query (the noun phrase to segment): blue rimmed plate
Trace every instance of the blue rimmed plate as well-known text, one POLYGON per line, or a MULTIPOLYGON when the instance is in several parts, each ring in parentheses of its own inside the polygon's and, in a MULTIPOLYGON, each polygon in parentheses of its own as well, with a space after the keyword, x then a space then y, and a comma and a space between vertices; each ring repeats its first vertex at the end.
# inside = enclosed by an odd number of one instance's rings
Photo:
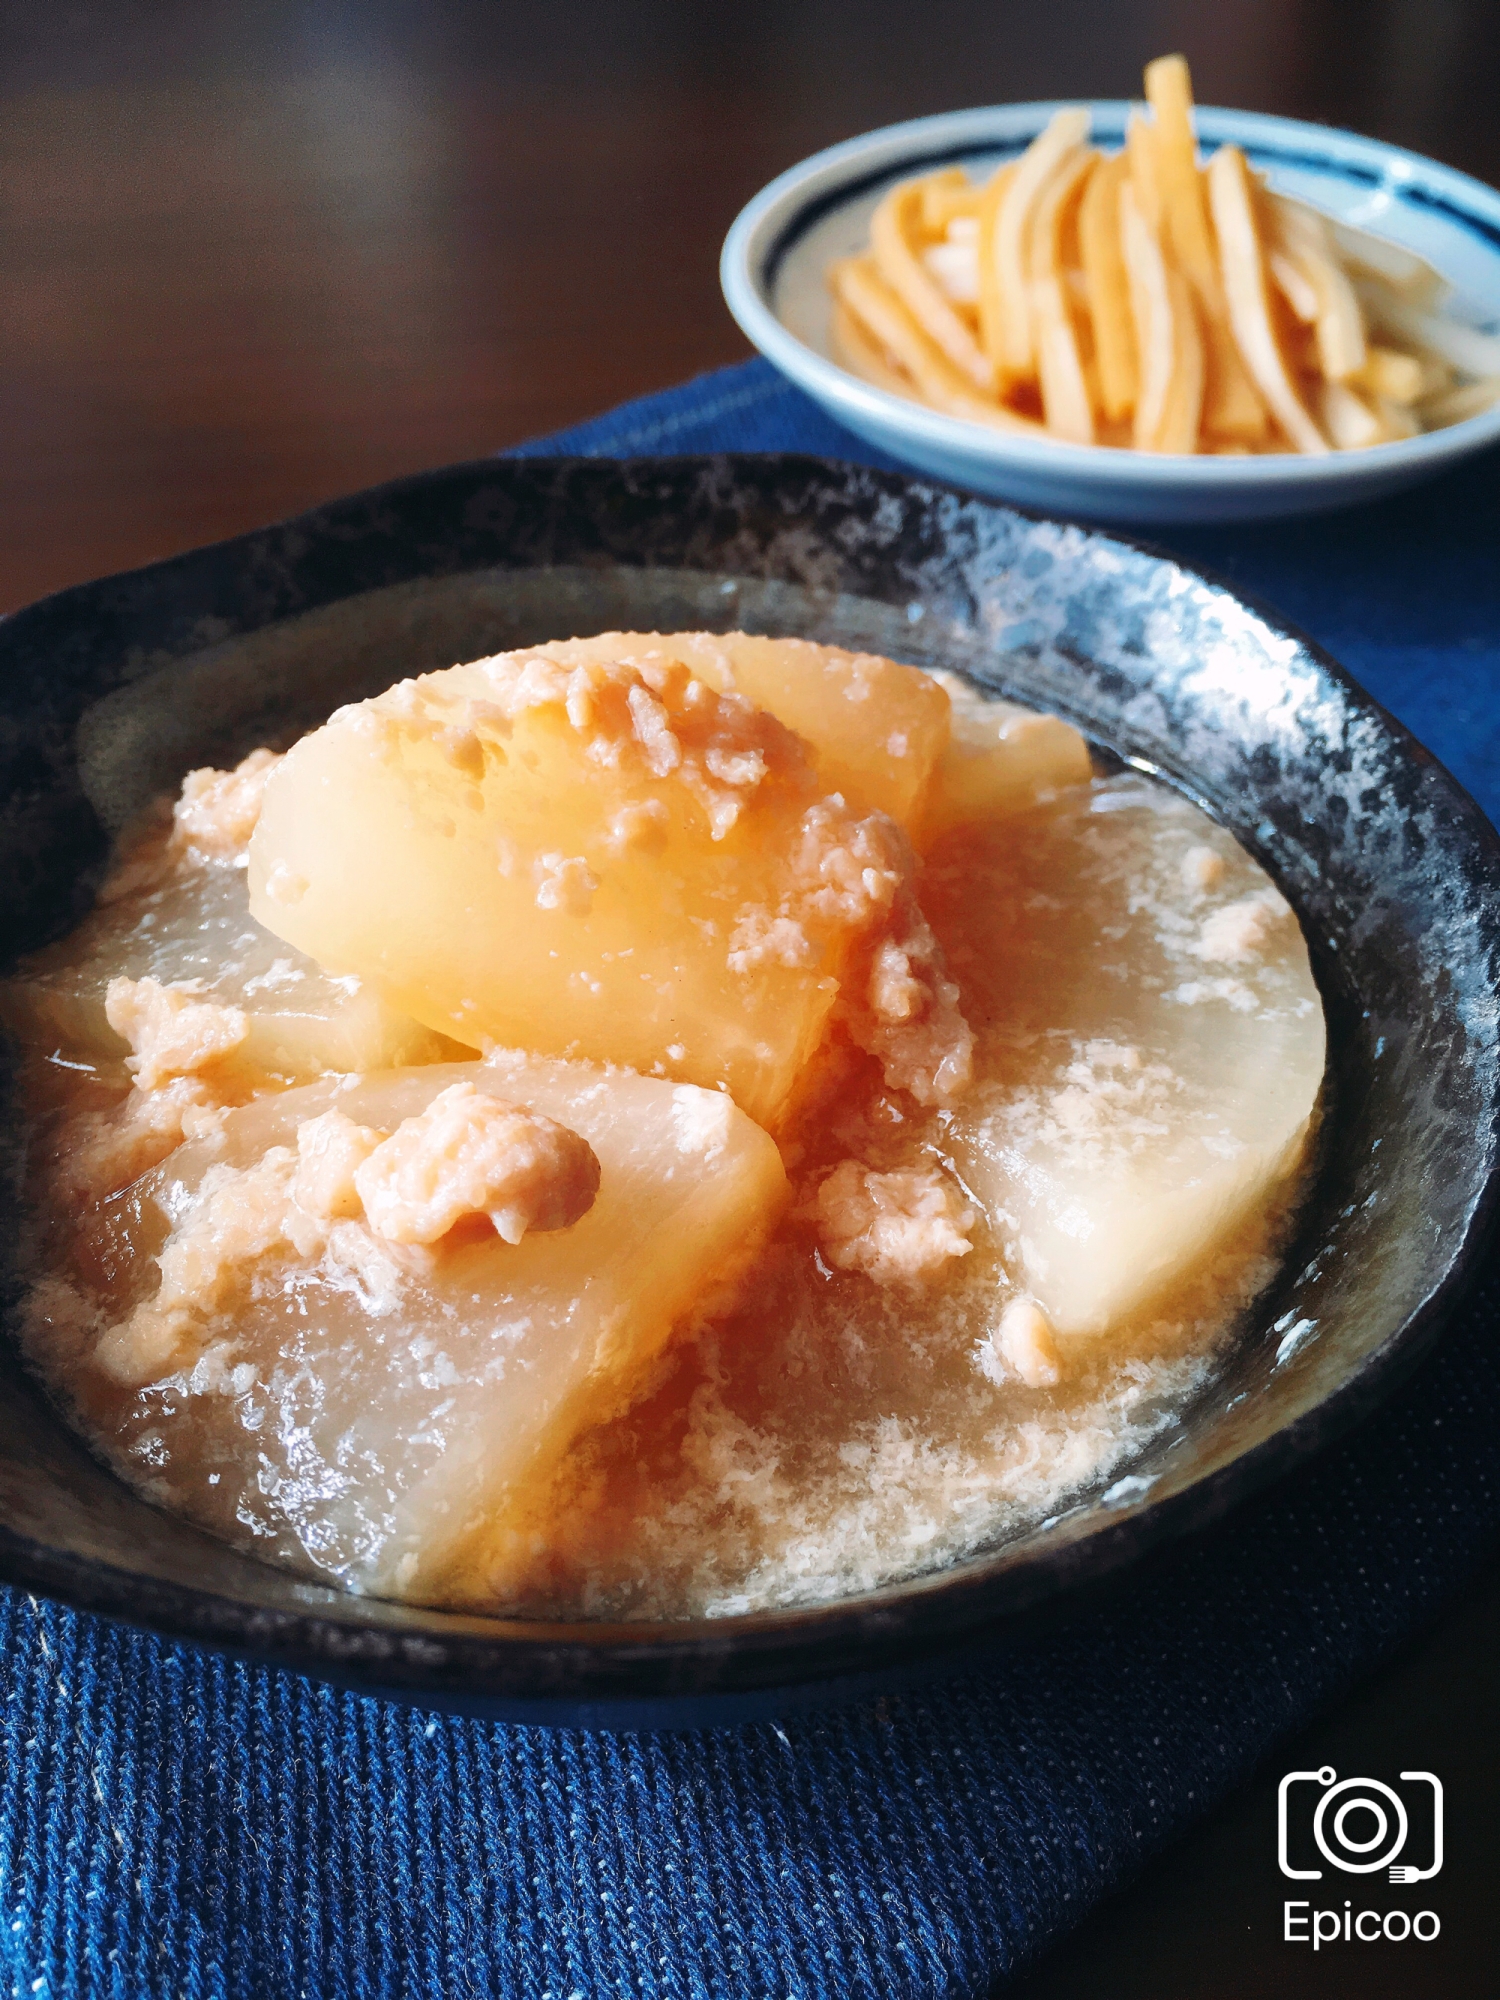
MULTIPOLYGON (((720 273, 728 306, 752 343, 838 421, 897 460, 962 486, 1048 509, 1106 521, 1160 523, 1262 518, 1331 509, 1397 491, 1500 439, 1500 408, 1410 440, 1314 458, 1291 454, 1242 458, 1165 456, 1008 435, 927 409, 866 383, 832 360, 829 343, 830 302, 823 275, 830 261, 866 245, 871 212, 892 181, 957 164, 978 178, 1023 150, 1060 106, 1031 103, 952 113, 886 128, 819 153, 774 180, 740 213, 725 242, 720 273)), ((1500 324, 1500 195, 1470 177, 1402 149, 1315 124, 1200 106, 1196 120, 1203 151, 1234 142, 1278 189, 1419 252, 1454 284, 1444 310, 1469 324, 1491 330, 1500 324)), ((1111 150, 1122 144, 1130 103, 1092 102, 1094 142, 1111 150)))

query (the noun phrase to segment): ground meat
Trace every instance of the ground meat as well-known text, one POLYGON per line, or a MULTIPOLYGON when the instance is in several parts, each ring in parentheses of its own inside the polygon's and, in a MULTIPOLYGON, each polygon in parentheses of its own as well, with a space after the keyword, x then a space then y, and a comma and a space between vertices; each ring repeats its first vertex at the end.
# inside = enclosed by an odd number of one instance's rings
POLYGON ((106 1017, 110 1026, 128 1042, 133 1052, 128 1064, 140 1089, 152 1091, 172 1078, 195 1074, 239 1047, 247 1037, 250 1025, 243 1010, 204 999, 201 980, 165 985, 150 976, 139 980, 114 978, 106 990, 106 1017))
POLYGON ((356 1170, 354 1179, 371 1228, 397 1243, 434 1243, 467 1215, 486 1214, 503 1240, 518 1244, 528 1229, 553 1230, 571 1226, 591 1207, 599 1185, 599 1161, 582 1137, 556 1122, 476 1091, 471 1083, 459 1083, 438 1094, 424 1112, 403 1122, 356 1170))
POLYGON ((191 1210, 169 1238, 160 1256, 161 1282, 157 1295, 104 1335, 95 1353, 96 1364, 112 1379, 126 1385, 144 1384, 169 1372, 204 1321, 223 1305, 257 1262, 285 1243, 306 1259, 320 1253, 326 1233, 323 1225, 300 1209, 290 1193, 298 1160, 288 1147, 274 1147, 250 1170, 209 1167, 191 1210))
POLYGON ((746 973, 770 962, 790 968, 806 967, 815 961, 814 947, 803 925, 794 917, 759 908, 750 910, 740 916, 731 935, 727 964, 732 971, 746 973))
POLYGON ((745 912, 734 929, 728 962, 732 970, 747 971, 767 962, 798 966, 816 962, 811 938, 827 925, 863 932, 844 976, 839 1012, 854 1043, 880 1060, 888 1086, 910 1092, 923 1105, 955 1102, 971 1082, 973 1035, 959 1007, 959 988, 947 978, 940 948, 919 906, 915 886, 918 865, 903 830, 883 812, 855 817, 836 794, 820 802, 804 815, 794 862, 794 890, 780 909, 745 912))
POLYGON ((191 852, 204 859, 242 860, 258 821, 266 782, 282 760, 275 752, 259 747, 230 772, 205 767, 188 773, 173 812, 173 845, 191 852))
POLYGON ((121 1103, 108 1110, 83 1110, 65 1122, 49 1172, 54 1198, 67 1207, 100 1202, 160 1162, 184 1140, 212 1139, 221 1129, 228 1111, 205 1082, 197 1077, 177 1077, 153 1089, 132 1088, 121 1103))
MULTIPOLYGON (((679 661, 652 658, 632 662, 564 664, 545 654, 503 654, 475 664, 494 690, 490 701, 469 703, 475 721, 492 712, 508 720, 533 708, 559 707, 593 759, 611 768, 634 761, 648 778, 678 777, 704 805, 713 838, 722 839, 737 822, 746 799, 772 775, 804 770, 806 759, 801 741, 774 718, 733 693, 717 693, 679 661)), ((380 700, 393 712, 410 717, 415 697, 408 697, 405 708, 388 695, 380 700)))
POLYGON ((1195 956, 1211 962, 1234 965, 1248 963, 1262 952, 1279 925, 1291 919, 1291 908, 1274 888, 1268 888, 1217 909, 1204 920, 1198 940, 1193 948, 1195 956))
POLYGON ((972 1078, 973 1034, 959 1006, 959 989, 946 975, 941 950, 912 893, 904 890, 896 900, 891 925, 870 954, 862 981, 852 982, 844 997, 843 1012, 852 1041, 880 1060, 888 1086, 907 1091, 922 1105, 953 1103, 965 1092, 972 1078))
POLYGON ((1213 849, 1201 843, 1190 847, 1182 857, 1181 879, 1190 892, 1205 892, 1215 887, 1222 878, 1226 869, 1225 860, 1213 849))
POLYGON ((852 927, 872 926, 882 920, 914 873, 915 864, 909 842, 900 827, 883 812, 855 817, 837 793, 812 806, 803 817, 793 869, 798 907, 820 923, 852 927))
POLYGON ((1029 1387, 1053 1386, 1060 1380, 1062 1370, 1051 1323, 1036 1301, 1027 1296, 1015 1296, 1007 1302, 993 1336, 994 1346, 1003 1362, 1029 1387))
POLYGON ((537 907, 544 910, 559 910, 571 915, 587 915, 600 882, 588 867, 584 856, 567 857, 558 851, 540 854, 533 863, 533 874, 537 884, 535 900, 537 907))
POLYGON ((300 1123, 296 1131, 298 1166, 293 1191, 297 1203, 311 1215, 328 1220, 356 1218, 363 1212, 355 1177, 357 1170, 389 1135, 375 1128, 361 1125, 336 1109, 300 1123))
POLYGON ((863 1272, 880 1284, 917 1282, 934 1276, 950 1258, 967 1255, 972 1247, 968 1239, 977 1218, 974 1210, 956 1198, 951 1186, 935 1168, 877 1173, 854 1159, 842 1162, 819 1186, 814 1211, 822 1253, 835 1268, 863 1272))

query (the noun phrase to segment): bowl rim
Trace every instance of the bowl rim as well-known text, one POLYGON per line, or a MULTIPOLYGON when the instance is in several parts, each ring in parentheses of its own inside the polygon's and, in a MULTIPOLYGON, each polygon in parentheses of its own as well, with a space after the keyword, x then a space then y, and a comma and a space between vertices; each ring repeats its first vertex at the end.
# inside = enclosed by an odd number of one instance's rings
MULTIPOLYGON (((1151 1560, 1199 1534, 1360 1424, 1431 1351, 1500 1233, 1500 1147, 1496 1149, 1449 1265, 1429 1295, 1321 1401, 1184 1487, 1007 1566, 1003 1547, 868 1593, 818 1604, 695 1621, 548 1622, 414 1608, 414 1621, 438 1619, 441 1631, 364 1623, 361 1598, 332 1585, 304 1584, 309 1609, 294 1612, 207 1585, 184 1583, 44 1545, 0 1523, 0 1579, 164 1636, 291 1669, 366 1693, 515 1720, 630 1728, 660 1725, 666 1711, 704 1721, 731 1719, 757 1703, 829 1699, 908 1667, 941 1670, 956 1650, 1077 1615, 1086 1603, 1121 1586, 1141 1559, 1151 1560)), ((276 539, 366 513, 425 490, 504 477, 622 479, 649 470, 750 467, 823 477, 833 472, 1058 526, 1054 513, 964 492, 941 481, 798 453, 727 453, 614 459, 566 456, 467 461, 381 483, 272 524, 134 569, 68 587, 10 615, 4 625, 81 606, 102 589, 168 579, 234 550, 249 562, 276 539)), ((1447 793, 1465 844, 1500 886, 1500 834, 1460 783, 1322 647, 1255 596, 1206 567, 1117 528, 1078 530, 1166 563, 1252 611, 1273 636, 1303 648, 1408 755, 1413 751, 1447 793)), ((364 593, 358 588, 326 599, 331 605, 364 593)), ((1490 1122, 1500 1128, 1500 1096, 1490 1122)))
MULTIPOLYGON (((1365 483, 1363 477, 1431 469, 1500 439, 1500 403, 1452 425, 1411 438, 1317 456, 1291 453, 1238 457, 1154 453, 1014 435, 946 414, 867 382, 797 338, 775 313, 769 296, 779 264, 800 235, 823 213, 918 166, 953 164, 1007 147, 1016 152, 1060 109, 1079 104, 1098 123, 1121 128, 1138 101, 1114 99, 1025 101, 958 110, 887 125, 827 147, 786 169, 751 198, 730 226, 719 257, 721 290, 732 316, 755 348, 816 400, 848 414, 855 429, 914 439, 972 462, 1145 494, 1167 487, 1194 492, 1287 490, 1289 497, 1365 483)), ((1271 145, 1317 147, 1321 158, 1355 170, 1373 186, 1419 201, 1480 234, 1500 256, 1500 194, 1472 176, 1408 149, 1334 127, 1275 115, 1200 104, 1194 111, 1201 139, 1242 144, 1250 155, 1271 145)))

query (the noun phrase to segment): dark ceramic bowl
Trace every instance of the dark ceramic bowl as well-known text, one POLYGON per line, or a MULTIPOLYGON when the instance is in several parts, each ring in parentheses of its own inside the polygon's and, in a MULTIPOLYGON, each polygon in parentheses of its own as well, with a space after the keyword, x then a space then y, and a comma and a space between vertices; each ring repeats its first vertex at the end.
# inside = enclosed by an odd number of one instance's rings
POLYGON ((679 1625, 549 1626, 453 1615, 351 1597, 260 1565, 141 1502, 88 1454, 23 1373, 11 1349, 0 1350, 0 1577, 171 1634, 413 1701, 517 1718, 618 1723, 696 1720, 890 1677, 1026 1629, 1297 1464, 1374 1405, 1441 1330, 1487 1233, 1496 1186, 1500 846, 1478 810, 1421 748, 1313 647, 1215 582, 1129 543, 883 474, 790 457, 486 463, 421 476, 140 572, 67 591, 0 624, 4 814, 0 822, 0 907, 6 958, 65 929, 88 902, 112 828, 190 767, 315 723, 334 705, 415 671, 564 633, 736 626, 814 637, 960 668, 991 687, 1069 716, 1101 744, 1193 792, 1269 867, 1301 915, 1328 1010, 1330 1067, 1323 1153, 1298 1240, 1221 1378, 1124 1479, 1084 1497, 1062 1519, 944 1572, 822 1608, 679 1625))

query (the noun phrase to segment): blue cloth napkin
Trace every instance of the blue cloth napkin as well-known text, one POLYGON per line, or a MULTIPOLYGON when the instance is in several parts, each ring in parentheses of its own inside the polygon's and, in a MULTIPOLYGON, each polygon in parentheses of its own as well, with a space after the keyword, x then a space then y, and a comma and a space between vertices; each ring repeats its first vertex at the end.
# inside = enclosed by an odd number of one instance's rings
MULTIPOLYGON (((871 2000, 989 1994, 1245 1777, 1268 1750, 1437 1611, 1477 1569, 1500 1532, 1500 1266, 1408 1389, 1339 1449, 1172 1557, 1130 1599, 929 1690, 732 1730, 620 1737, 498 1726, 425 1715, 202 1654, 0 1589, 0 1996, 328 2000, 473 1994, 491 1999, 871 2000)), ((1500 454, 1415 493, 1317 522, 1165 533, 1160 539, 1276 605, 1346 663, 1498 815, 1496 686, 1500 657, 1500 454)), ((604 455, 788 448, 871 462, 872 455, 759 362, 636 403, 533 447, 604 455)))

